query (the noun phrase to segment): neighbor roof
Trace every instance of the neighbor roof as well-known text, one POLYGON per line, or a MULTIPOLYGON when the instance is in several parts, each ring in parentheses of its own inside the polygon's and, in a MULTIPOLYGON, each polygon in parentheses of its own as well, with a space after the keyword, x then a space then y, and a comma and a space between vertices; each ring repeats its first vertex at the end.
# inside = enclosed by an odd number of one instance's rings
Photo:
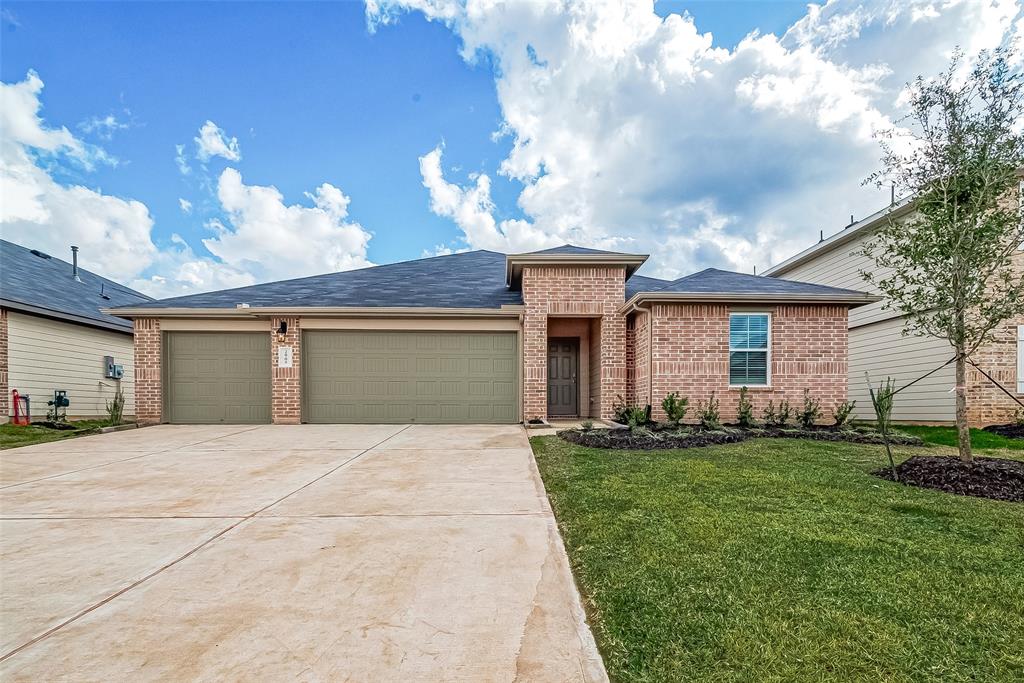
POLYGON ((859 236, 881 226, 885 220, 901 216, 910 212, 913 208, 912 197, 906 197, 857 222, 852 223, 834 235, 820 241, 801 252, 771 267, 765 271, 764 276, 778 277, 812 259, 850 242, 859 236))
POLYGON ((700 272, 679 278, 660 287, 639 291, 628 297, 627 306, 645 300, 686 301, 756 301, 760 302, 785 301, 830 301, 855 306, 878 301, 879 297, 857 291, 815 284, 708 268, 700 272))
POLYGON ((5 308, 130 333, 133 329, 130 321, 101 312, 101 308, 116 306, 148 304, 152 298, 82 268, 78 271, 81 282, 74 281, 71 264, 58 258, 0 239, 0 304, 5 308))
POLYGON ((521 292, 508 291, 504 284, 506 255, 490 251, 478 250, 347 271, 160 300, 146 304, 144 308, 235 308, 240 304, 248 304, 251 308, 270 307, 312 307, 465 308, 497 309, 504 305, 522 304, 521 292))

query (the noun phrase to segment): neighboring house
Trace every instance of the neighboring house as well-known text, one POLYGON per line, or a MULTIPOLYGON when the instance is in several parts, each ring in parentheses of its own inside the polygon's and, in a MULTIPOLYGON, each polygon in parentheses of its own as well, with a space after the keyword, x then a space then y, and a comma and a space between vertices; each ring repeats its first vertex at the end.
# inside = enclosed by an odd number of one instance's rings
MULTIPOLYGON (((937 368, 943 367, 900 393, 894 403, 893 416, 898 421, 946 424, 955 421, 954 364, 942 365, 953 358, 953 349, 946 340, 923 335, 903 335, 906 317, 884 308, 884 300, 851 311, 849 322, 849 397, 857 402, 856 417, 868 419, 874 418, 866 376, 876 385, 887 377, 893 377, 901 387, 937 368)), ((873 261, 862 253, 865 243, 890 219, 903 220, 913 212, 913 203, 903 200, 856 223, 766 271, 765 275, 838 287, 862 288, 877 292, 864 281, 861 271, 876 271, 873 261)), ((980 349, 973 357, 982 368, 1010 391, 1024 399, 1024 318, 1009 320, 995 331, 996 341, 980 349)), ((968 366, 967 384, 969 421, 974 427, 1011 421, 1018 407, 1016 402, 995 386, 973 367, 968 366)), ((1024 273, 1024 254, 1018 253, 1013 263, 1018 273, 1024 273)))
POLYGON ((106 415, 106 402, 112 400, 119 383, 126 397, 125 415, 134 415, 133 389, 133 332, 131 322, 104 313, 99 309, 112 306, 147 304, 151 298, 104 278, 45 253, 0 240, 0 421, 6 422, 13 413, 11 389, 30 397, 32 417, 44 419, 55 390, 66 390, 70 403, 67 415, 74 418, 98 418, 106 415), (107 376, 106 357, 112 357, 114 364, 123 366, 123 378, 119 380, 107 376))
POLYGON ((114 314, 134 319, 136 332, 136 393, 139 421, 183 423, 224 422, 345 422, 512 423, 544 417, 610 417, 618 400, 654 404, 657 415, 663 395, 678 390, 694 403, 716 393, 725 418, 732 418, 740 385, 749 385, 757 405, 786 398, 796 405, 806 388, 827 407, 846 399, 848 309, 877 299, 860 292, 709 269, 671 282, 633 274, 648 257, 566 246, 530 253, 509 255, 476 251, 121 307, 114 314))

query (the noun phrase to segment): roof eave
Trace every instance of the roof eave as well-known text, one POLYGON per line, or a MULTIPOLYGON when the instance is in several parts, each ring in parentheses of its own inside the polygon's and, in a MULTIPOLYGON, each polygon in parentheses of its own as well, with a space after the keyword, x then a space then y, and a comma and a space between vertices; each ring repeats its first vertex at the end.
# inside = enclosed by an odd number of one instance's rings
POLYGON ((887 207, 847 227, 826 239, 771 267, 763 272, 764 276, 778 277, 819 255, 830 251, 852 241, 861 234, 876 228, 886 219, 899 217, 911 212, 914 208, 912 198, 905 198, 894 204, 887 207))
POLYGON ((679 303, 732 303, 755 304, 794 303, 843 305, 853 308, 881 301, 883 297, 867 294, 858 295, 840 294, 789 294, 767 293, 728 293, 638 292, 628 299, 618 310, 621 315, 646 302, 679 303))
POLYGON ((130 319, 137 318, 254 318, 276 316, 321 317, 396 318, 493 317, 518 317, 525 308, 521 305, 503 305, 499 308, 394 307, 302 307, 294 306, 215 308, 164 308, 128 307, 104 310, 111 315, 130 319))
POLYGON ((648 260, 649 255, 645 254, 547 254, 525 253, 523 254, 509 254, 506 258, 506 286, 511 286, 520 275, 523 266, 534 265, 621 265, 625 267, 627 279, 648 260))
POLYGON ((0 299, 0 307, 10 310, 80 325, 132 335, 134 331, 130 325, 121 325, 117 323, 64 312, 6 299, 0 299))

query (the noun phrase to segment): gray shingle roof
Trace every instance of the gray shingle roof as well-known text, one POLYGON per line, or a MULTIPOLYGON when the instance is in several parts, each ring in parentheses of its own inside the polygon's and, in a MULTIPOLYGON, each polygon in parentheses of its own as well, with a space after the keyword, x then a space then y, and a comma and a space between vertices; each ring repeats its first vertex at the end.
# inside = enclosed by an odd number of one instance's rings
POLYGON ((87 324, 131 332, 132 328, 130 321, 102 313, 99 309, 117 306, 147 304, 152 298, 79 267, 80 283, 73 279, 71 264, 56 257, 39 256, 32 250, 5 240, 0 240, 0 304, 8 308, 43 314, 87 324))
POLYGON ((625 282, 625 297, 627 300, 635 294, 639 292, 649 292, 658 290, 671 284, 671 281, 665 280, 639 275, 634 275, 625 282))
POLYGON ((858 291, 796 281, 778 279, 773 277, 752 275, 709 268, 697 273, 682 277, 656 290, 642 290, 647 291, 688 293, 747 294, 839 295, 857 296, 864 294, 858 291))
POLYGON ((521 292, 508 290, 505 286, 506 255, 500 253, 479 250, 322 275, 160 300, 147 304, 146 308, 233 308, 240 303, 246 303, 253 307, 297 306, 322 307, 417 307, 498 308, 504 304, 522 304, 521 292))
POLYGON ((557 247, 531 252, 528 253, 530 254, 576 255, 626 255, 633 256, 633 254, 626 254, 622 252, 615 252, 593 249, 566 244, 557 247))

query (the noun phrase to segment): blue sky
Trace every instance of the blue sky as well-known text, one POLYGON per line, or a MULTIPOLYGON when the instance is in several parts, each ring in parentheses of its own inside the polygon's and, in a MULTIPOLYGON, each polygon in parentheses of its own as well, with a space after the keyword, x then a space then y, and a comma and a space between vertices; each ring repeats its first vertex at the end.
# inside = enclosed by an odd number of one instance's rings
MULTIPOLYGON (((455 6, 447 13, 386 2, 365 7, 356 3, 4 3, 0 79, 21 94, 4 100, 5 115, 30 117, 51 143, 14 140, 32 164, 34 206, 1 214, 4 238, 61 253, 72 240, 83 242, 83 261, 95 269, 156 294, 173 294, 410 258, 464 248, 525 249, 567 241, 657 253, 646 273, 671 277, 705 266, 763 268, 817 235, 841 227, 841 217, 873 211, 881 196, 858 185, 878 153, 863 131, 896 118, 899 89, 915 73, 936 71, 956 41, 978 46, 1007 38, 1020 11, 1015 2, 971 0, 931 17, 932 3, 838 2, 810 14, 806 2, 663 1, 638 5, 628 18, 598 7, 563 16, 537 13, 535 3, 499 16, 474 18, 455 6), (235 137, 238 153, 200 159, 199 130, 207 121, 226 144, 235 137), (582 17, 622 31, 604 37, 597 30, 574 42, 567 27, 582 17), (836 37, 842 18, 861 17, 855 31, 836 37), (315 199, 323 183, 349 197, 347 204, 326 192, 315 199), (176 145, 183 145, 187 175, 176 164, 176 145), (754 30, 770 39, 740 44, 754 30), (84 199, 68 191, 76 186, 89 189, 84 199), (41 85, 25 85, 33 72, 41 85)), ((23 199, 26 189, 8 177, 2 188, 7 204, 23 199)))

